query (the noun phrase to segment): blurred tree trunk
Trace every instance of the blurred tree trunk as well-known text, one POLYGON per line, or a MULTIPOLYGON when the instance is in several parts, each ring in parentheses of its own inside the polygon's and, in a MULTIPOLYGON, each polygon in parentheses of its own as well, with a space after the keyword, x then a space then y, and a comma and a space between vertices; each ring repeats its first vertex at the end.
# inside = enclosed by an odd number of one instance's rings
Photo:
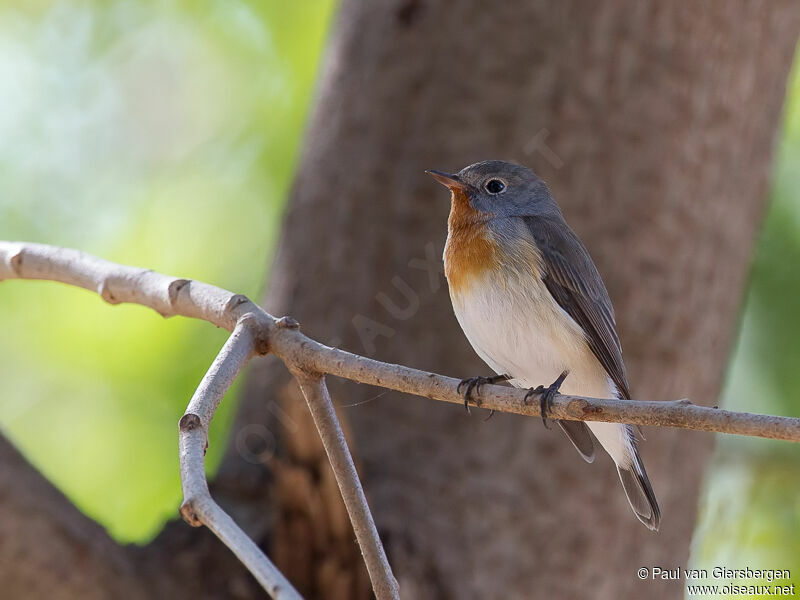
MULTIPOLYGON (((549 182, 569 221, 588 244, 613 298, 635 398, 716 402, 755 236, 761 221, 771 151, 799 26, 800 6, 792 0, 693 3, 620 0, 605 2, 518 0, 490 4, 471 0, 344 0, 331 44, 266 303, 271 313, 297 316, 307 334, 360 353, 461 377, 488 372, 466 343, 453 317, 440 267, 448 205, 445 192, 421 172, 426 168, 456 169, 482 158, 505 158, 528 164, 549 182)), ((660 534, 649 533, 632 516, 608 459, 586 465, 558 432, 544 430, 538 420, 499 415, 487 422, 454 406, 389 394, 353 384, 336 382, 334 389, 404 598, 682 597, 682 583, 638 581, 638 566, 685 566, 696 515, 699 482, 712 438, 696 433, 652 429, 642 450, 665 514, 660 534)), ((359 557, 319 443, 284 368, 272 360, 253 368, 228 455, 212 489, 217 498, 310 597, 347 600, 370 595, 359 557)), ((256 598, 264 596, 227 549, 207 531, 172 522, 147 548, 121 549, 0 440, 5 495, 0 496, 0 575, 9 598, 44 589, 50 597, 256 598)))
MULTIPOLYGON (((273 313, 295 315, 308 335, 359 353, 461 377, 488 372, 469 347, 453 316, 439 265, 448 208, 447 194, 422 173, 425 168, 456 170, 479 159, 504 158, 528 164, 549 182, 568 219, 592 251, 615 304, 634 397, 716 403, 767 189, 770 158, 798 28, 796 2, 550 2, 525 0, 497 3, 406 0, 344 1, 335 30, 265 307, 273 313)), ((697 514, 698 490, 712 436, 676 431, 648 431, 643 453, 665 514, 660 534, 649 533, 632 515, 607 457, 587 466, 558 432, 546 431, 538 420, 499 415, 487 422, 458 408, 341 382, 333 388, 361 463, 368 494, 405 598, 502 598, 559 597, 681 597, 681 582, 639 582, 635 570, 642 565, 685 566, 697 514)), ((279 527, 274 551, 306 558, 292 574, 305 591, 325 598, 313 557, 320 547, 308 518, 305 526, 279 527)), ((264 401, 287 380, 282 366, 270 366, 255 375, 239 426, 274 421, 274 406, 264 401)), ((302 436, 316 437, 312 428, 296 427, 285 435, 290 463, 302 436)), ((296 393, 282 392, 292 402, 301 402, 296 393)))

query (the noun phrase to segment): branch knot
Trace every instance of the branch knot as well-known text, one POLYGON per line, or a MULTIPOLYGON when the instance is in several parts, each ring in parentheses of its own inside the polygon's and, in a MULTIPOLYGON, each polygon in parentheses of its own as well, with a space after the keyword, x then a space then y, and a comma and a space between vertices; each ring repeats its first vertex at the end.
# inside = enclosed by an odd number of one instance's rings
POLYGON ((178 296, 181 290, 191 282, 191 280, 185 279, 174 279, 169 283, 167 291, 170 306, 174 306, 178 296))
POLYGON ((202 422, 200 418, 197 414, 191 413, 185 413, 181 418, 179 422, 179 430, 184 432, 188 432, 198 428, 202 427, 202 422))
POLYGON ((114 295, 110 288, 110 283, 109 278, 104 278, 99 284, 97 292, 103 300, 112 305, 119 304, 120 302, 114 295))
POLYGON ((7 263, 12 272, 19 277, 21 277, 21 272, 23 257, 23 249, 21 248, 15 252, 10 255, 7 260, 7 263))
POLYGON ((198 516, 194 508, 194 499, 189 498, 182 503, 179 511, 184 521, 193 527, 199 527, 203 526, 203 523, 198 516))

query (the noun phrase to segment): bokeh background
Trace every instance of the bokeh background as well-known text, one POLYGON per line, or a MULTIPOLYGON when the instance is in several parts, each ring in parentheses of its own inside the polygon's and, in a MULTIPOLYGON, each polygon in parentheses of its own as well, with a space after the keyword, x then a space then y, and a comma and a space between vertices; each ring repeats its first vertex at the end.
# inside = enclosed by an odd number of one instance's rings
MULTIPOLYGON (((112 260, 206 281, 255 297, 261 294, 297 156, 320 57, 335 5, 332 0, 248 3, 232 1, 3 2, 0 7, 0 237, 76 247, 112 260)), ((121 542, 144 543, 157 534, 165 521, 175 517, 180 501, 176 425, 188 400, 226 335, 202 322, 162 318, 141 306, 109 306, 89 292, 50 283, 10 281, 0 285, 0 424, 5 435, 84 512, 99 522, 121 542)), ((800 69, 795 68, 789 85, 783 127, 777 146, 770 201, 745 299, 738 342, 730 362, 722 404, 734 409, 800 416, 800 88, 800 69)), ((800 448, 786 443, 718 435, 716 454, 707 476, 693 549, 695 566, 792 568, 796 584, 800 577, 800 448)), ((208 464, 212 472, 218 462, 236 403, 235 388, 213 424, 208 464)))
MULTIPOLYGON (((258 298, 261 292, 296 159, 322 45, 333 8, 331 0, 293 2, 183 1, 151 2, 99 0, 95 2, 1 2, 0 11, 0 239, 37 241, 79 248, 111 260, 203 280, 258 298)), ((176 426, 188 400, 228 333, 186 318, 165 320, 144 307, 106 305, 90 292, 48 283, 9 281, 0 290, 0 390, 0 421, 4 432, 45 475, 120 541, 145 542, 156 534, 166 519, 174 518, 180 502, 176 426)), ((235 405, 235 390, 214 421, 208 461, 211 469, 218 463, 235 405)))

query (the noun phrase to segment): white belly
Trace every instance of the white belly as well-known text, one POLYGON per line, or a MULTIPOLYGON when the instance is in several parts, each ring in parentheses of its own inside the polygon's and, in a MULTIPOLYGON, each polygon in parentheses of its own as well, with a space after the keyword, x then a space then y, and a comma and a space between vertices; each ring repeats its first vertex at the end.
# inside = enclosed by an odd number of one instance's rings
MULTIPOLYGON (((526 285, 507 275, 501 279, 496 272, 483 275, 480 280, 472 281, 468 292, 450 293, 456 316, 469 341, 477 353, 496 373, 510 375, 514 386, 524 388, 550 385, 565 369, 569 374, 560 389, 563 394, 605 398, 618 397, 616 388, 589 347, 580 327, 554 300, 542 282, 536 284, 526 277, 526 285)), ((587 423, 601 444, 618 464, 629 462, 629 440, 624 426, 608 423, 587 423)))
POLYGON ((532 387, 551 384, 563 370, 571 371, 561 388, 563 393, 599 397, 613 397, 615 390, 606 373, 591 351, 579 326, 555 301, 542 283, 522 287, 513 281, 499 282, 497 276, 485 275, 481 281, 472 282, 467 293, 454 294, 451 298, 456 316, 470 343, 483 360, 498 373, 511 375, 519 387, 532 387))

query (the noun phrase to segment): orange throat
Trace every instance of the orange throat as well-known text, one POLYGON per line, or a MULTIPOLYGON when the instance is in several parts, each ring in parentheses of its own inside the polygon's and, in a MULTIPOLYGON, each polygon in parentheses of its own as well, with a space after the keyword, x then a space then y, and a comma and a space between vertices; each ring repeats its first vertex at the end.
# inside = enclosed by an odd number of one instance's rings
POLYGON ((448 236, 444 254, 445 272, 451 293, 458 294, 467 292, 470 281, 499 265, 499 253, 497 245, 491 238, 486 224, 492 216, 473 209, 466 193, 458 189, 452 189, 451 209, 448 221, 448 236))

